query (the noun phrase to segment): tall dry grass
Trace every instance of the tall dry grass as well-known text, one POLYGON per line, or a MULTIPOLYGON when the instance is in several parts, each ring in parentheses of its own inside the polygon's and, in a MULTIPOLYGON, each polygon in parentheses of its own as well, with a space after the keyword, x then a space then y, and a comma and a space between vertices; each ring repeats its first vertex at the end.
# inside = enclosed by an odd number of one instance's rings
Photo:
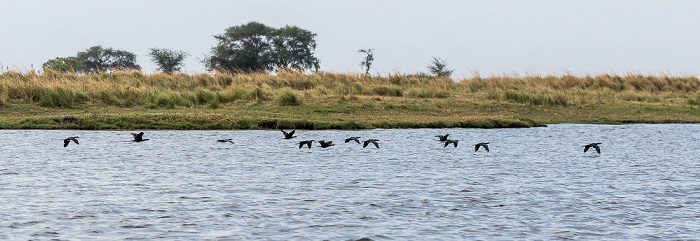
POLYGON ((351 73, 334 73, 322 72, 307 74, 292 72, 283 72, 275 74, 261 73, 170 74, 160 73, 146 75, 140 72, 117 72, 86 75, 49 71, 40 73, 11 71, 0 74, 0 107, 18 103, 31 103, 53 108, 69 108, 79 105, 103 105, 124 107, 143 106, 151 108, 168 108, 205 106, 209 108, 218 108, 223 104, 235 102, 267 102, 282 105, 299 105, 306 102, 322 101, 336 97, 342 100, 356 100, 358 96, 386 96, 419 99, 461 99, 477 102, 503 102, 535 105, 567 107, 594 104, 624 102, 654 102, 696 105, 700 102, 700 82, 696 76, 649 75, 627 74, 622 76, 607 74, 578 76, 567 74, 559 76, 519 75, 497 75, 484 78, 478 75, 455 81, 449 78, 436 78, 423 75, 395 74, 384 76, 374 76, 351 73))

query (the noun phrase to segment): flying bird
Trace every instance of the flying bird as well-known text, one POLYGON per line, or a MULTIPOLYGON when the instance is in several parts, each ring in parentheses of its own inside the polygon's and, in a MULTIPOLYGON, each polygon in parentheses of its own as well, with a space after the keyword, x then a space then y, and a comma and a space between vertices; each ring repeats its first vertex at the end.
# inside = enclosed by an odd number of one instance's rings
POLYGON ((281 130, 285 137, 283 138, 286 139, 291 139, 295 137, 297 136, 294 136, 295 130, 293 130, 290 132, 286 132, 285 130, 281 130))
POLYGON ((377 142, 378 141, 380 140, 374 139, 369 139, 364 141, 363 148, 364 148, 370 143, 374 144, 377 147, 375 148, 379 148, 379 146, 377 142))
POLYGON ((447 134, 443 135, 438 135, 434 136, 439 138, 439 141, 443 141, 441 142, 447 141, 447 139, 449 135, 450 134, 447 134))
POLYGON ((593 147, 599 155, 600 153, 600 147, 598 145, 603 143, 593 143, 586 145, 584 149, 584 153, 588 151, 589 149, 589 148, 593 147))
POLYGON ((475 152, 477 152, 481 146, 482 147, 488 152, 489 152, 488 144, 490 143, 479 143, 475 145, 475 152))
POLYGON ((359 138, 361 137, 350 137, 346 139, 345 138, 345 143, 348 143, 350 141, 354 141, 358 143, 359 145, 360 143, 359 138))
POLYGON ((136 142, 140 142, 150 140, 148 139, 143 139, 144 132, 139 132, 141 133, 136 134, 138 133, 130 133, 133 135, 135 143, 136 142))
POLYGON ((76 143, 76 144, 80 144, 79 143, 77 139, 78 138, 80 137, 75 136, 77 137, 69 137, 65 139, 64 140, 64 147, 67 147, 69 145, 70 141, 72 141, 76 143))
POLYGON ((233 143, 232 140, 233 139, 228 138, 230 139, 222 139, 216 141, 218 142, 228 142, 233 143))
POLYGON ((299 149, 303 147, 305 145, 307 145, 310 150, 312 143, 315 141, 313 140, 307 140, 305 141, 300 141, 299 144, 299 149))
POLYGON ((326 148, 332 146, 334 146, 334 144, 332 144, 332 141, 324 142, 326 141, 323 140, 319 141, 319 142, 322 148, 326 148))
POLYGON ((445 147, 446 147, 450 144, 453 144, 455 148, 457 147, 459 140, 446 140, 444 146, 445 147))

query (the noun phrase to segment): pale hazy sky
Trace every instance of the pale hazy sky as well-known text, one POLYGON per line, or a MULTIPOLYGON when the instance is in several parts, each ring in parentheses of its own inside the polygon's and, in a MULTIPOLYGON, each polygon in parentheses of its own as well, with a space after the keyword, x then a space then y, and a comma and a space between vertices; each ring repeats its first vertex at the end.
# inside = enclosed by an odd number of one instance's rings
POLYGON ((700 75, 700 1, 634 0, 577 1, 557 0, 526 1, 522 0, 498 1, 382 1, 378 0, 318 1, 289 0, 283 1, 214 1, 132 0, 128 1, 88 0, 0 0, 0 65, 18 70, 40 69, 41 64, 50 59, 71 56, 94 45, 130 51, 138 55, 137 60, 146 73, 156 69, 147 54, 152 47, 167 48, 190 52, 184 70, 205 73, 205 67, 199 62, 217 42, 211 35, 221 34, 228 27, 255 21, 277 28, 293 24, 317 34, 316 56, 321 60, 321 70, 337 72, 363 72, 359 64, 364 56, 356 51, 365 48, 374 48, 375 60, 372 72, 377 74, 425 72, 432 57, 447 59, 448 67, 455 70, 453 77, 471 76, 472 71, 479 71, 482 75, 520 73, 561 74, 569 71, 575 74, 624 73, 669 73, 677 75, 700 75))

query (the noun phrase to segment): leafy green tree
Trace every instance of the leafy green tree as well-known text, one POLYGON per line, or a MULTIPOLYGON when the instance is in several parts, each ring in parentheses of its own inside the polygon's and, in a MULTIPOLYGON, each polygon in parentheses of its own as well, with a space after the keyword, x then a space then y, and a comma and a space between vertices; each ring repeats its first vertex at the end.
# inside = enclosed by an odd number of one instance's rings
POLYGON ((373 56, 372 49, 361 49, 357 51, 366 54, 365 59, 359 64, 366 70, 366 74, 369 74, 369 71, 374 59, 373 56))
POLYGON ((219 41, 218 45, 212 48, 211 55, 204 60, 206 67, 210 69, 233 71, 242 71, 247 72, 262 71, 270 69, 270 55, 271 50, 270 41, 274 29, 257 22, 252 22, 247 24, 227 28, 224 34, 213 36, 219 41))
POLYGON ((313 56, 313 51, 316 47, 315 34, 295 26, 276 29, 257 22, 251 22, 247 24, 227 28, 224 34, 213 36, 218 40, 218 44, 212 48, 211 54, 203 61, 209 70, 243 71, 245 72, 266 71, 280 69, 291 69, 300 70, 314 68, 319 69, 319 60, 313 56))
POLYGON ((290 69, 299 71, 312 68, 317 71, 320 67, 319 60, 313 56, 313 52, 316 48, 316 44, 315 40, 316 34, 313 33, 295 26, 287 26, 276 31, 276 33, 272 38, 273 51, 271 52, 272 62, 275 68, 280 69, 290 69))
POLYGON ((61 72, 78 72, 82 70, 82 66, 80 61, 75 57, 56 57, 55 59, 49 60, 41 65, 44 71, 50 69, 61 72))
POLYGON ((104 48, 98 45, 89 48, 86 51, 78 52, 77 59, 81 62, 83 69, 80 71, 85 73, 110 72, 116 70, 139 70, 140 66, 135 63, 136 55, 130 52, 122 50, 115 50, 111 48, 104 48))
POLYGON ((188 54, 187 52, 160 48, 151 48, 149 55, 151 56, 151 60, 158 66, 158 70, 162 71, 169 74, 180 70, 183 65, 184 60, 188 54))
POLYGON ((440 58, 437 58, 433 57, 433 61, 432 61, 431 65, 428 66, 429 71, 435 76, 438 77, 450 77, 454 70, 452 70, 446 69, 447 61, 440 58))

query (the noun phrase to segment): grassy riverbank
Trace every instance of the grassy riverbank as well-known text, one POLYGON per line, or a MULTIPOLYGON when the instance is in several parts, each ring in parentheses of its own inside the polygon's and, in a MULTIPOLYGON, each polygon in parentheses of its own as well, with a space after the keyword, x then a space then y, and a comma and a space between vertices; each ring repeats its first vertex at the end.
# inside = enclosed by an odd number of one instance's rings
POLYGON ((354 74, 320 73, 308 74, 291 73, 269 74, 181 74, 169 75, 161 73, 147 75, 137 72, 121 72, 84 75, 48 71, 42 74, 10 72, 0 74, 0 128, 25 128, 118 129, 254 129, 277 128, 319 129, 470 127, 485 128, 537 126, 548 123, 620 123, 643 122, 647 123, 700 122, 700 81, 694 76, 683 77, 662 75, 652 76, 633 75, 559 76, 505 76, 479 77, 457 80, 416 75, 373 76, 354 74))

